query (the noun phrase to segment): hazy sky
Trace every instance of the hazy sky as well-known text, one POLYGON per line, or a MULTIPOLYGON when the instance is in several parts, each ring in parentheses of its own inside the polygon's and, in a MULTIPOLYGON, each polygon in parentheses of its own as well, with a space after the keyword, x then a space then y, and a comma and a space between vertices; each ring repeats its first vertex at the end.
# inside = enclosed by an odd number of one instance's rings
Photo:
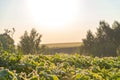
POLYGON ((42 43, 49 43, 68 42, 79 42, 85 37, 86 33, 86 31, 90 29, 93 31, 95 31, 98 26, 100 20, 104 20, 109 23, 112 24, 114 20, 120 21, 120 0, 0 0, 0 32, 3 32, 5 28, 6 29, 10 29, 14 27, 16 30, 14 37, 15 41, 18 42, 21 35, 23 35, 25 30, 29 31, 33 28, 37 28, 36 29, 39 33, 43 35, 42 39, 42 43))

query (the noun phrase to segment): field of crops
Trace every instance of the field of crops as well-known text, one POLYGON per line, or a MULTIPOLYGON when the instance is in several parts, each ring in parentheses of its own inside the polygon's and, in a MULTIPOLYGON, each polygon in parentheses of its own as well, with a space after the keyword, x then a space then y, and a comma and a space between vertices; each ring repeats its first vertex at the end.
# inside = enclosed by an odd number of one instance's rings
POLYGON ((96 58, 85 56, 81 56, 77 54, 71 55, 64 54, 48 55, 21 55, 9 54, 6 52, 2 54, 0 54, 0 80, 120 80, 120 58, 118 57, 106 57, 102 58, 94 57, 96 58))
POLYGON ((47 44, 43 44, 49 48, 65 48, 76 47, 80 47, 82 44, 82 42, 71 42, 67 43, 57 43, 47 44))
POLYGON ((68 53, 69 54, 80 53, 80 47, 82 44, 82 42, 69 42, 67 43, 55 43, 47 44, 43 44, 40 46, 44 45, 48 48, 48 52, 47 50, 46 54, 51 53, 49 54, 62 53, 68 53))

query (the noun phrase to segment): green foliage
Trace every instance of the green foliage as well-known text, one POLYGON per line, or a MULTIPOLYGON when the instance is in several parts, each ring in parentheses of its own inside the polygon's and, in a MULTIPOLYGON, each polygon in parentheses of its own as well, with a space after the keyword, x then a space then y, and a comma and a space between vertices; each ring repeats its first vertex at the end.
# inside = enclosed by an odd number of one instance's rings
POLYGON ((81 56, 77 54, 73 55, 62 54, 48 55, 22 55, 24 56, 12 54, 5 52, 0 55, 0 80, 119 80, 120 78, 120 58, 118 57, 105 57, 101 58, 95 57, 95 58, 87 56, 81 56))
POLYGON ((40 47, 39 48, 41 40, 41 36, 38 32, 37 34, 37 31, 33 28, 28 36, 28 32, 26 30, 23 36, 21 38, 20 44, 18 46, 18 50, 24 53, 25 54, 31 53, 31 54, 35 53, 39 53, 40 47))
POLYGON ((81 48, 82 52, 83 52, 89 55, 98 56, 100 57, 105 56, 117 56, 117 54, 119 54, 120 38, 120 34, 119 36, 120 30, 120 25, 119 23, 115 21, 113 25, 111 26, 113 27, 108 26, 110 25, 106 23, 107 22, 101 21, 99 24, 99 28, 98 26, 97 31, 95 35, 93 35, 91 31, 88 31, 87 36, 86 34, 86 39, 83 39, 83 46, 81 46, 81 48))
POLYGON ((15 50, 14 40, 10 37, 11 36, 5 33, 4 34, 0 34, 0 49, 3 50, 4 50, 8 52, 14 52, 15 50))
POLYGON ((17 78, 14 73, 6 69, 2 69, 4 70, 0 70, 0 80, 17 80, 17 78))
POLYGON ((2 43, 0 41, 0 51, 4 50, 3 49, 2 43))

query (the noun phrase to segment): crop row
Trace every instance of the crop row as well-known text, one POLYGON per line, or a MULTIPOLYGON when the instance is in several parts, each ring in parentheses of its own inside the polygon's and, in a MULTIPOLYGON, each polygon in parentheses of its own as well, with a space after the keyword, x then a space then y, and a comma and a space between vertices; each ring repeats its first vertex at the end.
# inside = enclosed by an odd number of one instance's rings
POLYGON ((96 57, 82 56, 77 54, 71 55, 62 54, 48 55, 24 55, 12 54, 5 52, 0 55, 0 80, 120 80, 120 58, 118 57, 106 57, 100 58, 96 57))

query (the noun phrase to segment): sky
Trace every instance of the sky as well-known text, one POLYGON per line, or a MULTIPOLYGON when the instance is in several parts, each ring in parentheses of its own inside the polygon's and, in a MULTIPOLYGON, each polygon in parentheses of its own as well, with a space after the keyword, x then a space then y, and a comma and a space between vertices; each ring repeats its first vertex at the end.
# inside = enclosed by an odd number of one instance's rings
POLYGON ((120 20, 120 0, 0 0, 0 33, 4 33, 4 29, 11 29, 14 27, 16 31, 13 38, 14 38, 15 42, 15 43, 19 43, 20 39, 20 38, 24 33, 24 32, 26 29, 29 33, 31 29, 34 28, 36 29, 38 33, 42 34, 42 42, 43 44, 48 43, 55 43, 74 42, 81 42, 84 37, 85 39, 86 34, 89 29, 94 32, 96 31, 96 29, 99 25, 99 21, 104 20, 110 24, 112 24, 115 20, 119 22, 120 20))

